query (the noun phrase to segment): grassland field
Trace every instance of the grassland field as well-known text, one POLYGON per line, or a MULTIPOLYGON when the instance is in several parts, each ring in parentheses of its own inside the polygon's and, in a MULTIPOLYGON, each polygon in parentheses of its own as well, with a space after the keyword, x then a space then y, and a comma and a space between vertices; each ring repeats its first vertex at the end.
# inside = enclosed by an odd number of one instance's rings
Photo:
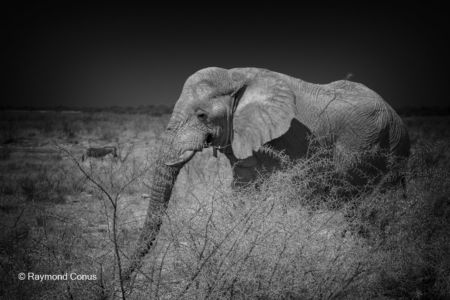
MULTIPOLYGON (((250 187, 234 193, 230 188, 231 169, 225 156, 214 158, 209 148, 198 154, 181 170, 154 251, 148 256, 137 278, 131 299, 450 299, 450 116, 404 117, 410 134, 412 149, 407 171, 407 198, 403 197, 401 188, 383 192, 375 187, 372 191, 344 200, 330 181, 329 161, 319 158, 311 158, 297 163, 262 180, 258 188, 250 187)), ((118 244, 122 263, 126 262, 135 244, 146 213, 148 187, 158 138, 168 121, 169 115, 125 114, 102 112, 0 111, 0 299, 95 299, 102 295, 110 298, 118 280, 118 263, 114 248, 114 241, 118 244), (95 275, 95 280, 18 280, 20 272, 39 274, 62 274, 95 275), (87 147, 117 146, 119 157, 80 160, 87 147), (116 240, 112 229, 114 209, 105 192, 117 201, 117 223, 116 240)))

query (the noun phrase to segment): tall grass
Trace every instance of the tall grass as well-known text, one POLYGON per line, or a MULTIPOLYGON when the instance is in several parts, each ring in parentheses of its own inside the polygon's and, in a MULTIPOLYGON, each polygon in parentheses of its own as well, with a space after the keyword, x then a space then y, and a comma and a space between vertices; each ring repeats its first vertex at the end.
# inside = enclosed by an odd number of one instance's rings
MULTIPOLYGON (((413 150, 406 172, 407 194, 405 199, 401 186, 383 190, 377 182, 355 194, 345 177, 337 175, 329 155, 314 155, 295 163, 288 162, 281 156, 285 169, 260 178, 257 183, 235 191, 230 190, 231 171, 226 158, 213 159, 208 150, 198 154, 180 173, 154 251, 147 256, 130 299, 364 299, 372 298, 447 299, 450 295, 450 184, 448 180, 450 171, 449 140, 442 136, 444 130, 431 136, 421 132, 422 124, 412 124, 413 150)), ((128 262, 143 222, 147 203, 140 195, 147 193, 149 181, 147 170, 152 166, 151 146, 145 145, 149 157, 143 156, 142 146, 126 146, 133 143, 129 141, 122 148, 121 159, 89 160, 82 165, 88 174, 112 195, 117 195, 115 236, 112 229, 114 208, 103 192, 83 175, 67 157, 39 162, 31 159, 19 160, 13 156, 0 161, 2 170, 0 186, 0 298, 55 299, 61 298, 86 299, 111 296, 118 282, 117 252, 122 262, 128 262), (18 272, 33 272, 37 274, 59 274, 67 272, 96 275, 97 281, 18 281, 18 272)), ((130 132, 129 139, 142 138, 153 125, 143 116, 137 119, 124 120, 121 126, 130 132)), ((89 136, 98 130, 95 123, 107 125, 111 116, 89 116, 93 120, 72 127, 75 136, 89 136)), ((157 129, 150 134, 155 138, 163 126, 154 120, 157 129)), ((94 134, 101 138, 103 130, 94 134)))
MULTIPOLYGON (((219 187, 210 198, 200 198, 194 191, 179 194, 167 218, 155 252, 148 263, 135 297, 202 299, 310 299, 424 298, 444 299, 450 295, 450 231, 449 170, 439 164, 414 166, 414 156, 407 173, 408 191, 405 199, 402 188, 379 189, 378 184, 362 193, 341 193, 347 186, 345 182, 335 183, 331 162, 322 156, 316 156, 291 166, 264 179, 257 186, 250 186, 236 193, 223 192, 219 187)), ((203 184, 211 186, 211 181, 203 184)))
POLYGON ((2 285, 0 291, 0 298, 11 299, 21 298, 28 299, 88 299, 110 295, 113 290, 119 274, 117 260, 121 258, 115 250, 127 249, 128 240, 136 238, 127 228, 137 228, 134 220, 127 213, 126 207, 131 204, 124 201, 132 195, 139 199, 137 192, 143 190, 143 182, 149 165, 133 156, 125 155, 123 159, 89 160, 82 164, 72 153, 61 148, 61 159, 41 162, 15 162, 7 165, 9 177, 3 176, 0 204, 1 228, 0 244, 2 285), (29 280, 20 281, 16 278, 20 272, 40 274, 62 274, 69 273, 96 275, 96 280, 79 281, 75 280, 51 281, 47 280, 42 282, 29 280), (20 172, 28 168, 28 173, 20 172))

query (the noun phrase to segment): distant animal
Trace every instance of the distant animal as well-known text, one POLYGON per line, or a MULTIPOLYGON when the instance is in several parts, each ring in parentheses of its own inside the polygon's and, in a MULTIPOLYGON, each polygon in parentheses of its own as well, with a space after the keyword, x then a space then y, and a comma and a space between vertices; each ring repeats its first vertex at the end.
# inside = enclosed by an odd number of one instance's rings
POLYGON ((82 156, 82 161, 89 157, 100 158, 102 158, 109 154, 111 154, 114 158, 118 158, 117 152, 117 148, 113 146, 107 146, 103 147, 96 147, 98 148, 92 147, 88 148, 84 154, 82 156))

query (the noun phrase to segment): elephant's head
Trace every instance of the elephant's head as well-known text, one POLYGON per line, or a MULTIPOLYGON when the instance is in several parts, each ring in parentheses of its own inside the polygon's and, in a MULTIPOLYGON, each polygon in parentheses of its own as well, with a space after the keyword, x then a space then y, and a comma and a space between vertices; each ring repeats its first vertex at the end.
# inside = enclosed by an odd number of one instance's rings
POLYGON ((167 129, 174 137, 172 146, 182 153, 176 159, 165 162, 169 166, 181 166, 192 158, 196 151, 200 151, 205 147, 213 146, 222 148, 231 146, 236 158, 243 159, 250 156, 264 144, 284 134, 289 128, 295 113, 294 95, 285 82, 276 77, 272 72, 253 68, 233 70, 227 70, 219 68, 208 68, 199 71, 189 77, 184 86, 180 97, 175 107, 167 129))
POLYGON ((140 265, 140 260, 150 249, 161 224, 161 215, 166 209, 177 174, 184 164, 188 162, 196 153, 206 147, 231 148, 236 159, 243 159, 249 157, 264 144, 283 135, 289 128, 296 111, 294 94, 289 87, 287 82, 269 71, 254 68, 227 70, 216 67, 203 69, 190 76, 186 81, 179 99, 176 104, 166 130, 162 136, 162 147, 158 153, 151 186, 149 207, 146 219, 132 264, 125 276, 129 276, 134 269, 140 265))

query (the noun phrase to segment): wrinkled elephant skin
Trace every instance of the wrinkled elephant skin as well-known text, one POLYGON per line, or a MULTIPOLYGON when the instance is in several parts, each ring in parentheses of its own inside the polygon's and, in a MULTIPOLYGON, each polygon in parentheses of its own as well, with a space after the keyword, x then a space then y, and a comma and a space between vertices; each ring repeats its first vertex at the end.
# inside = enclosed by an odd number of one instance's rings
POLYGON ((379 95, 362 84, 344 80, 337 81, 327 84, 314 84, 282 74, 263 69, 253 68, 238 68, 229 70, 213 67, 200 70, 189 77, 185 83, 166 130, 162 138, 162 144, 157 156, 149 194, 150 202, 145 222, 129 267, 122 276, 128 282, 135 270, 141 266, 143 258, 151 249, 160 227, 178 172, 196 153, 206 147, 214 147, 226 155, 233 167, 234 185, 244 184, 253 180, 260 170, 272 170, 278 167, 277 161, 259 151, 263 145, 269 145, 277 150, 282 150, 292 159, 304 157, 308 151, 308 147, 311 136, 321 143, 333 147, 336 164, 340 169, 348 172, 351 168, 353 154, 372 149, 392 155, 400 160, 408 157, 410 144, 407 130, 400 117, 379 95))

